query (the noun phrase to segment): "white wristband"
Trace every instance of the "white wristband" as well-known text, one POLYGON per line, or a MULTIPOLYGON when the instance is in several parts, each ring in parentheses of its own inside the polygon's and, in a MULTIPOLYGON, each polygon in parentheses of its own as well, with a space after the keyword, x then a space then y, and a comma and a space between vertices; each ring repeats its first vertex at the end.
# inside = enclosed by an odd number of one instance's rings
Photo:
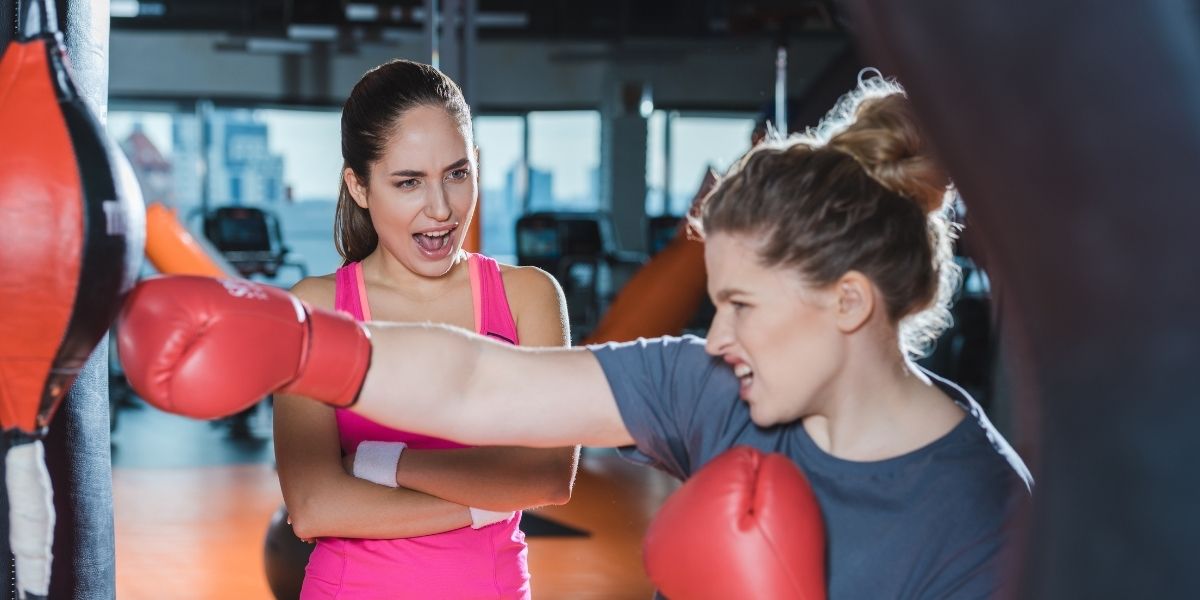
POLYGON ((396 478, 399 458, 406 445, 401 442, 364 441, 358 445, 353 466, 353 473, 355 477, 393 488, 399 487, 396 478))
POLYGON ((490 511, 468 506, 472 522, 471 528, 478 529, 498 522, 505 521, 514 516, 515 512, 511 511, 505 512, 490 511))

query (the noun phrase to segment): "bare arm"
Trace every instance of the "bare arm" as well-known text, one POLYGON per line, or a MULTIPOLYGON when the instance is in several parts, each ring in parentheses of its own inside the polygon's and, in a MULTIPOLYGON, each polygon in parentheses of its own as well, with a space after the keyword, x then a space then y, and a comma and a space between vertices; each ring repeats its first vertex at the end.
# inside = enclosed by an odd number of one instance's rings
MULTIPOLYGON (((296 535, 306 539, 329 536, 383 539, 411 537, 453 530, 471 524, 470 513, 466 507, 413 490, 388 488, 354 478, 343 470, 335 416, 332 408, 299 397, 275 396, 275 450, 281 487, 296 535)), ((332 307, 332 287, 323 285, 320 280, 304 280, 292 290, 299 296, 315 306, 332 307)))
MULTIPOLYGON (((562 504, 570 499, 578 458, 578 446, 556 448, 487 447, 453 450, 405 450, 399 461, 396 480, 400 486, 424 492, 453 502, 495 511, 519 510, 549 504, 562 504)), ((506 272, 506 285, 516 318, 519 336, 523 346, 568 346, 570 338, 564 297, 556 282, 544 272, 529 267, 506 272)), ((559 394, 557 402, 570 402, 563 394, 559 394)))
POLYGON ((516 348, 450 326, 382 324, 369 324, 373 348, 372 363, 354 411, 389 426, 477 445, 520 445, 549 448, 578 444, 603 447, 633 444, 633 439, 623 423, 611 390, 597 359, 586 348, 552 349, 516 348))

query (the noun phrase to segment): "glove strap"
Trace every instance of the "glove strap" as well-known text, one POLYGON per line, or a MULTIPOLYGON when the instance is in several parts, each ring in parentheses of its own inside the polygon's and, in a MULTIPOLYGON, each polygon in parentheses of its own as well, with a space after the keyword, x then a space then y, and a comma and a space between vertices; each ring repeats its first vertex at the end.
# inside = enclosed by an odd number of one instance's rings
POLYGON ((279 391, 285 393, 309 397, 337 407, 348 408, 356 402, 371 361, 371 346, 369 333, 364 325, 343 315, 312 308, 306 304, 301 303, 308 332, 296 378, 279 391))

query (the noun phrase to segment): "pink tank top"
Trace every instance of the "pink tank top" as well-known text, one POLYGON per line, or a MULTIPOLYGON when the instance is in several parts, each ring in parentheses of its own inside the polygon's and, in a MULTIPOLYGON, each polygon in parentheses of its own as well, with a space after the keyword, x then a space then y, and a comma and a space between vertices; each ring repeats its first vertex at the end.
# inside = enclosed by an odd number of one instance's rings
MULTIPOLYGON (((508 520, 478 529, 468 527, 433 535, 402 539, 372 540, 349 538, 319 538, 308 565, 300 600, 333 598, 351 600, 371 598, 471 598, 530 599, 531 595, 524 534, 519 528, 520 512, 508 520)), ((476 332, 514 344, 519 341, 497 261, 478 254, 470 254, 468 259, 476 332)), ((362 440, 400 441, 415 449, 441 449, 465 447, 451 441, 388 428, 349 411, 337 409, 336 416, 342 449, 351 453, 362 440)), ((372 320, 360 263, 350 263, 336 272, 335 308, 363 321, 372 320)))

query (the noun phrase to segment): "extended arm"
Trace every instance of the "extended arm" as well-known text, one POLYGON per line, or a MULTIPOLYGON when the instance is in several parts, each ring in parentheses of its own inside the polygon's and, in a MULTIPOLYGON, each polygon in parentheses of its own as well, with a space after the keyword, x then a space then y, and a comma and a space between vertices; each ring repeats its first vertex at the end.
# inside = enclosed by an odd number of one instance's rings
POLYGON ((169 412, 207 419, 232 414, 274 391, 311 398, 342 407, 358 400, 352 409, 381 424, 476 445, 521 445, 552 448, 575 445, 616 446, 633 443, 599 362, 587 349, 520 349, 444 325, 360 325, 343 316, 304 307, 287 292, 244 281, 178 276, 145 280, 131 293, 122 312, 118 348, 130 382, 144 399, 169 412))
MULTIPOLYGON (((451 450, 405 450, 398 464, 396 480, 399 485, 462 504, 497 511, 519 510, 549 504, 561 504, 569 501, 578 457, 578 447, 573 445, 559 448, 487 447, 451 450)), ((522 345, 528 347, 562 347, 570 344, 565 300, 556 282, 544 272, 531 268, 517 268, 506 272, 505 282, 522 345)), ((558 402, 570 402, 565 394, 559 394, 558 402)))
POLYGON ((621 446, 634 442, 623 423, 612 392, 596 358, 586 349, 536 349, 511 347, 449 326, 425 325, 371 324, 372 362, 353 411, 390 426, 472 444, 553 447, 578 443, 591 446, 621 446), (446 356, 458 357, 453 362, 441 359, 446 356))

